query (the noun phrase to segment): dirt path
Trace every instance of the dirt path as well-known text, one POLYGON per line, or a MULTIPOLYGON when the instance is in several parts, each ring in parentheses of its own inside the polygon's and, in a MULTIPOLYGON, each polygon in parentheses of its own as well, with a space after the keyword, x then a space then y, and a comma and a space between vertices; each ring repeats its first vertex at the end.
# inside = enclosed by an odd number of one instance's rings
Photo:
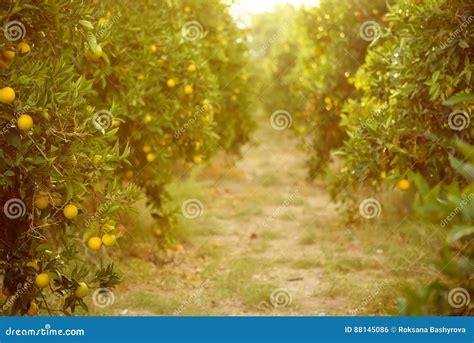
POLYGON ((288 130, 277 131, 264 119, 251 142, 244 147, 241 159, 229 165, 227 156, 218 157, 200 172, 195 180, 178 182, 171 195, 179 200, 177 206, 189 199, 198 199, 203 205, 202 215, 196 218, 182 218, 180 225, 185 231, 182 235, 185 241, 181 252, 169 251, 164 258, 156 256, 156 247, 147 235, 143 243, 135 245, 131 255, 119 264, 124 272, 124 282, 116 291, 116 300, 113 306, 94 312, 96 314, 131 315, 365 315, 393 313, 401 286, 430 279, 434 274, 428 266, 429 257, 419 258, 419 245, 430 231, 407 225, 398 228, 400 235, 387 237, 387 224, 368 222, 355 228, 345 228, 340 221, 323 183, 306 183, 305 153, 299 149, 297 140, 288 130), (407 266, 407 256, 420 259, 417 266, 407 266), (415 276, 412 272, 413 268, 419 271, 415 276))

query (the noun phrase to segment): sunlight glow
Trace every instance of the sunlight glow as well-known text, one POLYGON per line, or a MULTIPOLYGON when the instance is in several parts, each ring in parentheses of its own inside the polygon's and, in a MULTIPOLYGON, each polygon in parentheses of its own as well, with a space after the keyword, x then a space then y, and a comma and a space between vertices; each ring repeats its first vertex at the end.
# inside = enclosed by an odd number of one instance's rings
POLYGON ((319 5, 319 0, 234 0, 234 4, 232 5, 231 12, 233 16, 243 22, 248 22, 249 18, 254 14, 265 12, 269 12, 273 10, 277 5, 289 4, 295 7, 298 7, 302 5, 315 6, 319 5))

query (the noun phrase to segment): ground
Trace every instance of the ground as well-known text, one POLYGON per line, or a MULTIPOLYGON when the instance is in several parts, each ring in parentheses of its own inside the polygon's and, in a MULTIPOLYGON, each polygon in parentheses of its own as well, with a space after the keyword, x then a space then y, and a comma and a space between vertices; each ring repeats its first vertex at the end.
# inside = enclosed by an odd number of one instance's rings
MULTIPOLYGON (((306 182, 305 154, 298 146, 298 140, 288 130, 276 131, 264 116, 251 142, 244 147, 241 159, 220 155, 190 178, 177 180, 170 189, 177 207, 187 199, 199 199, 203 206, 202 216, 192 219, 180 218, 184 251, 156 254, 157 241, 151 234, 151 219, 140 216, 129 219, 128 227, 146 227, 141 236, 132 230, 122 243, 125 254, 117 264, 123 272, 124 282, 114 290, 115 301, 110 307, 98 308, 90 302, 92 314, 125 315, 374 315, 395 314, 401 287, 411 285, 420 286, 434 279, 437 273, 430 263, 441 243, 439 235, 429 227, 398 216, 398 222, 382 216, 376 219, 365 219, 357 225, 343 225, 335 205, 331 202, 323 182, 306 182), (421 244, 430 244, 434 249, 420 249, 421 244), (426 250, 431 251, 425 255, 419 255, 426 250)), ((390 215, 390 209, 383 208, 384 214, 390 215)))

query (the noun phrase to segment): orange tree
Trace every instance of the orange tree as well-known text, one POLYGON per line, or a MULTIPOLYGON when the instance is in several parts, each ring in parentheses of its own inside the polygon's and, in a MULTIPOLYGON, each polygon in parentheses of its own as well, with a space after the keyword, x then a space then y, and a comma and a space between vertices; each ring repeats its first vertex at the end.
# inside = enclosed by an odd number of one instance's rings
POLYGON ((181 0, 179 8, 184 14, 183 30, 188 30, 188 36, 194 29, 200 35, 199 39, 194 39, 194 49, 202 51, 205 58, 203 65, 209 65, 212 73, 216 76, 221 98, 214 117, 216 125, 216 131, 219 136, 219 146, 228 151, 238 152, 241 145, 247 142, 254 127, 254 122, 252 118, 252 105, 250 99, 254 90, 249 82, 249 45, 247 41, 247 30, 240 28, 230 14, 228 5, 219 0, 197 1, 181 0))
MULTIPOLYGON (((92 8, 79 2, 45 1, 39 7, 28 1, 3 1, 0 6, 4 34, 0 38, 0 49, 2 53, 0 76, 0 123, 1 127, 0 146, 0 179, 2 211, 0 217, 0 260, 5 300, 1 310, 3 314, 36 314, 42 307, 51 313, 56 310, 56 303, 62 303, 60 310, 68 313, 77 306, 87 307, 83 299, 92 287, 112 287, 120 280, 111 265, 98 264, 98 256, 93 256, 90 263, 84 263, 81 257, 85 248, 82 236, 86 231, 95 230, 95 247, 102 245, 101 227, 87 229, 85 223, 93 216, 99 217, 91 203, 108 200, 109 205, 99 213, 103 221, 113 221, 114 211, 120 208, 126 194, 115 184, 112 172, 124 157, 115 144, 116 139, 114 130, 102 135, 92 124, 92 115, 87 103, 96 96, 92 88, 92 83, 74 69, 75 56, 81 53, 84 37, 77 28, 90 25, 84 19, 89 17, 92 8), (59 301, 48 305, 46 299, 55 299, 59 301)), ((112 238, 114 227, 110 223, 106 230, 112 238)))
MULTIPOLYGON (((440 222, 458 207, 465 207, 464 214, 450 224, 470 223, 469 206, 462 205, 461 200, 469 195, 470 187, 465 179, 459 176, 459 172, 472 181, 468 172, 472 165, 462 162, 470 156, 471 151, 465 143, 458 143, 455 149, 454 140, 472 143, 472 131, 469 127, 474 97, 472 93, 473 52, 471 46, 473 30, 469 24, 473 19, 471 6, 467 1, 432 0, 423 2, 399 1, 392 7, 387 15, 389 26, 380 40, 370 47, 365 63, 357 72, 354 83, 357 90, 344 106, 344 114, 341 124, 348 137, 340 153, 345 163, 333 186, 334 194, 353 189, 368 183, 376 189, 385 186, 391 187, 396 184, 401 189, 408 190, 410 176, 416 183, 420 193, 417 203, 418 215, 440 222)), ((456 226, 448 235, 446 249, 439 269, 447 269, 455 274, 453 285, 466 286, 472 279, 472 232, 456 226)), ((434 304, 446 299, 450 294, 436 284, 431 289, 422 291, 418 296, 412 292, 402 310, 409 314, 437 311, 434 304)), ((446 306, 441 306, 440 312, 446 311, 446 306)))
MULTIPOLYGON (((165 236, 160 241, 166 245, 174 244, 172 214, 164 212, 162 204, 167 199, 166 186, 174 177, 183 177, 186 169, 205 162, 221 145, 230 150, 245 142, 251 126, 248 110, 248 99, 244 87, 245 74, 239 74, 236 66, 241 66, 245 53, 245 42, 238 40, 240 33, 231 20, 226 7, 216 1, 213 14, 225 25, 219 28, 202 24, 191 15, 192 9, 179 2, 158 3, 154 1, 142 0, 129 4, 113 1, 101 1, 93 26, 82 28, 87 39, 83 53, 80 57, 83 74, 95 80, 93 87, 100 95, 94 105, 94 111, 108 111, 104 117, 107 131, 115 126, 119 131, 119 147, 130 146, 130 158, 123 164, 119 172, 123 180, 133 182, 142 188, 146 194, 154 217, 160 226, 154 231, 165 236), (224 53, 224 59, 214 61, 211 52, 217 53, 214 48, 217 40, 229 40, 218 53, 220 59, 224 53)), ((205 7, 198 7, 196 11, 208 13, 205 7)))
POLYGON ((289 77, 298 74, 291 71, 295 68, 298 56, 303 52, 300 41, 304 36, 298 26, 298 18, 302 12, 289 5, 279 6, 272 12, 267 12, 256 15, 252 18, 252 42, 254 74, 259 75, 256 79, 257 89, 257 100, 262 104, 265 111, 270 114, 278 110, 284 110, 293 113, 303 107, 306 99, 302 86, 298 88, 302 93, 289 93, 294 81, 301 83, 303 78, 301 74, 297 76, 298 80, 288 80, 289 77))
POLYGON ((359 66, 363 63, 367 48, 371 42, 375 41, 379 38, 383 24, 381 16, 386 12, 386 0, 364 0, 328 1, 322 0, 319 7, 304 11, 301 20, 307 38, 303 43, 303 51, 293 71, 294 76, 289 76, 292 92, 297 97, 302 93, 307 94, 308 100, 305 107, 299 109, 312 141, 308 146, 311 156, 309 163, 311 179, 322 172, 331 158, 331 152, 341 146, 343 140, 346 136, 343 130, 338 125, 341 119, 341 112, 344 101, 352 95, 354 90, 351 80, 359 66), (299 75, 304 75, 304 82, 299 82, 299 75))
POLYGON ((472 52, 468 46, 469 30, 461 31, 454 41, 444 46, 450 39, 450 35, 462 25, 462 15, 469 15, 463 2, 435 1, 422 5, 401 1, 388 14, 390 26, 379 43, 371 47, 365 63, 357 73, 354 83, 358 91, 353 98, 346 103, 344 110, 345 114, 341 124, 349 136, 341 153, 346 163, 337 187, 342 188, 351 183, 353 179, 368 180, 375 186, 386 177, 392 184, 399 181, 409 171, 419 171, 432 185, 444 179, 450 180, 456 175, 449 166, 448 157, 452 138, 458 137, 469 141, 471 137, 466 125, 471 111, 467 102, 457 101, 471 92, 472 52), (435 31, 436 35, 427 41, 435 31))

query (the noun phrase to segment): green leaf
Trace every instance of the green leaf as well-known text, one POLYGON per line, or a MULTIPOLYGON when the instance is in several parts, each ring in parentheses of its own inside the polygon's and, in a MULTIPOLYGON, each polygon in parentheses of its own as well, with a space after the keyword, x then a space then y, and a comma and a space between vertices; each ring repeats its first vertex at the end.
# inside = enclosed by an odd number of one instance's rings
POLYGON ((84 27, 90 30, 93 30, 94 28, 93 26, 89 21, 85 20, 79 20, 79 24, 80 24, 84 27))
POLYGON ((453 228, 448 234, 446 238, 446 239, 449 245, 456 241, 470 235, 474 234, 474 226, 462 225, 453 228))
POLYGON ((452 96, 445 101, 444 100, 443 105, 452 107, 453 106, 457 105, 457 104, 469 101, 470 102, 474 102, 474 94, 469 94, 462 92, 460 93, 458 93, 452 96))

